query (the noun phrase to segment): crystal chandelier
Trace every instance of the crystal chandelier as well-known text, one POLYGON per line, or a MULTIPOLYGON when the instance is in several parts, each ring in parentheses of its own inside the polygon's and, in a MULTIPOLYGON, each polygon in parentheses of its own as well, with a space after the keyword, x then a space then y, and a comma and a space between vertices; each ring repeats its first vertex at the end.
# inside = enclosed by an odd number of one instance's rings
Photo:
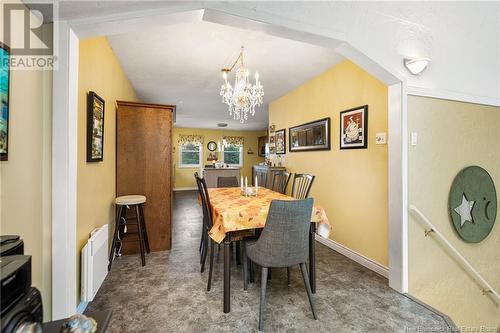
POLYGON ((231 67, 222 69, 224 82, 221 86, 220 95, 222 98, 222 102, 229 106, 229 114, 242 123, 248 120, 248 112, 253 116, 255 115, 255 107, 260 106, 263 102, 264 91, 262 86, 259 81, 259 74, 255 72, 255 84, 252 85, 249 79, 249 70, 244 66, 243 55, 244 48, 242 47, 239 56, 231 67), (236 71, 234 87, 228 82, 228 75, 238 63, 239 61, 239 66, 236 71))

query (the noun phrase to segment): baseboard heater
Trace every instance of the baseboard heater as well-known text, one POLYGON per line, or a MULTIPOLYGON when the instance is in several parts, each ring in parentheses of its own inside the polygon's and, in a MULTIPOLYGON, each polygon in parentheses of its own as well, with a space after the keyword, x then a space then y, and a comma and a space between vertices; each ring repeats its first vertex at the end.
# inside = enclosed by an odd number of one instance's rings
POLYGON ((92 231, 89 239, 86 245, 83 247, 81 255, 81 301, 88 302, 92 301, 108 273, 108 226, 107 224, 92 231))

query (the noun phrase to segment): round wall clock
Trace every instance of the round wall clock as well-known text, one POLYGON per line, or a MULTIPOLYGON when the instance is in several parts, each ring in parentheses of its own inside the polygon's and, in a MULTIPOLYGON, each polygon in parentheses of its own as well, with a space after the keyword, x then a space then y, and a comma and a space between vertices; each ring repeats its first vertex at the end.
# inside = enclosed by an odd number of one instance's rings
POLYGON ((210 141, 209 143, 208 141, 207 148, 210 151, 215 151, 217 148, 217 143, 213 141, 210 141))
POLYGON ((484 169, 478 166, 470 166, 461 170, 455 178, 452 184, 449 197, 449 210, 454 228, 462 240, 469 243, 476 243, 480 242, 488 236, 494 226, 497 213, 497 197, 494 183, 488 172, 484 169))

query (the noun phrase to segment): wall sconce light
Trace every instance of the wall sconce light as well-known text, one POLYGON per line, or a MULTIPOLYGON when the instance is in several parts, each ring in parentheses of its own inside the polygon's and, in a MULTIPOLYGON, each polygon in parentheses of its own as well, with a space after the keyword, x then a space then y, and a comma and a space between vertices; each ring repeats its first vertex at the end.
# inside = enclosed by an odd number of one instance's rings
POLYGON ((431 59, 427 58, 416 58, 408 59, 410 58, 405 58, 404 60, 404 64, 405 66, 411 74, 416 75, 417 75, 424 71, 428 65, 431 59))

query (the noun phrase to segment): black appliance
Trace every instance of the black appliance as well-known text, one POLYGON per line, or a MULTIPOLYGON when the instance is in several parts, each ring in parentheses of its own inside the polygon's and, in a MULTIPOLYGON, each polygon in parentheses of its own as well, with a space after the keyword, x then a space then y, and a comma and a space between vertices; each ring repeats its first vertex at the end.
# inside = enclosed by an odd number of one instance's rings
POLYGON ((0 318, 0 333, 14 333, 41 332, 41 323, 43 319, 43 311, 41 295, 37 289, 31 286, 31 256, 16 255, 0 257, 1 269, 0 318))
POLYGON ((20 237, 16 235, 1 235, 0 238, 0 255, 1 257, 11 255, 23 255, 24 253, 24 243, 22 239, 20 239, 20 237))

